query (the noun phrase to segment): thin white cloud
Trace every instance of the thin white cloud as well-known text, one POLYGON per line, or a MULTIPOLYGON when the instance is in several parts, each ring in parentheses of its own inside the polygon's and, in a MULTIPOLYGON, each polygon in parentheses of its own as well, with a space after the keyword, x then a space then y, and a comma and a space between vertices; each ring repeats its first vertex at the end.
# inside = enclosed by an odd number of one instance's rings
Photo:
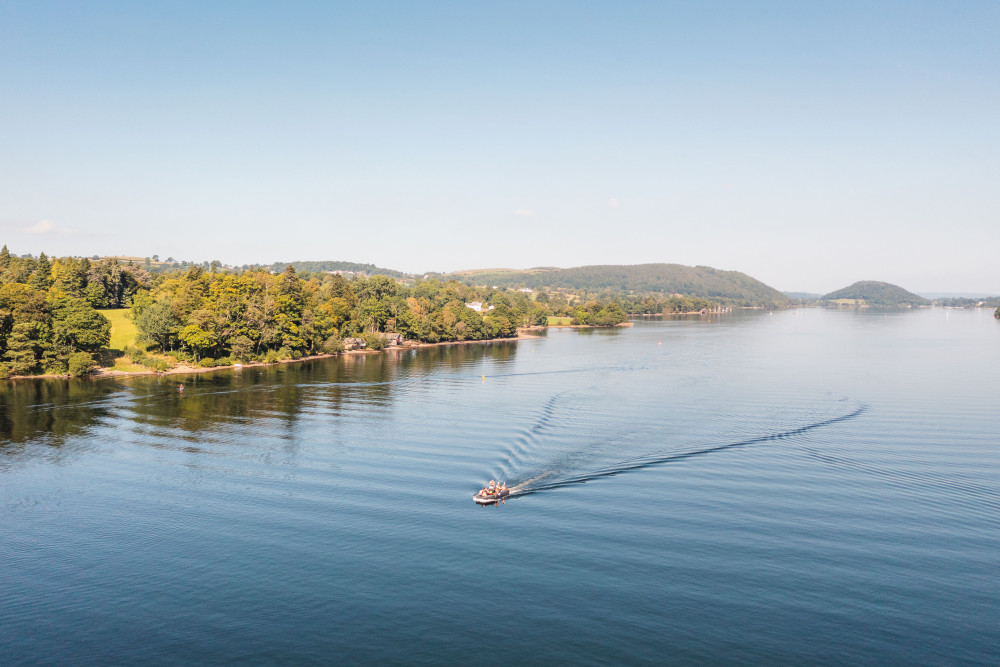
POLYGON ((523 209, 518 209, 514 211, 515 215, 522 217, 532 217, 536 215, 533 210, 523 209))
POLYGON ((44 235, 68 235, 78 233, 70 228, 60 226, 47 219, 43 219, 26 227, 21 228, 21 231, 26 234, 39 236, 44 235))
POLYGON ((47 234, 56 230, 56 226, 50 220, 41 220, 36 223, 25 228, 24 232, 31 234, 47 234))
POLYGON ((611 208, 620 208, 620 200, 615 197, 607 199, 607 205, 611 208))

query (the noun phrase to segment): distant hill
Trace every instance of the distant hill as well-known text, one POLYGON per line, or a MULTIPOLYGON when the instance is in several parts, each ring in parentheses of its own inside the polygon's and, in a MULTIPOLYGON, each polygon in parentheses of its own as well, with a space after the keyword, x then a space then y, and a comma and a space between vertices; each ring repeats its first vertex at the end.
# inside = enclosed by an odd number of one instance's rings
POLYGON ((822 295, 813 293, 801 292, 796 292, 784 291, 783 293, 791 299, 795 300, 808 301, 820 299, 822 295))
POLYGON ((860 281, 848 286, 825 295, 820 298, 824 301, 853 301, 860 305, 887 307, 915 306, 930 305, 930 301, 893 284, 876 281, 860 281))
POLYGON ((554 288, 600 292, 606 290, 628 294, 658 293, 696 296, 738 306, 779 306, 788 304, 789 298, 777 290, 741 272, 721 270, 704 266, 693 267, 666 263, 630 265, 596 265, 562 269, 545 267, 520 271, 500 269, 465 271, 444 276, 472 284, 498 285, 503 287, 554 288))
POLYGON ((295 268, 296 272, 324 272, 337 271, 357 273, 362 273, 368 275, 374 275, 379 274, 395 278, 404 278, 408 275, 395 270, 378 267, 372 264, 366 264, 342 261, 293 261, 291 262, 276 262, 267 268, 272 271, 281 272, 290 264, 295 268))

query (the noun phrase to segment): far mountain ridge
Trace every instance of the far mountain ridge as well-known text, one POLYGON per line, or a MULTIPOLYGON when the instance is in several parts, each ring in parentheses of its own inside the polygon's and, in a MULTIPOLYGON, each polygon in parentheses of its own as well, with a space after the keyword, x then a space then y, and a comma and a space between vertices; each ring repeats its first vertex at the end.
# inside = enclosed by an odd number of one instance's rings
POLYGON ((524 270, 495 269, 473 270, 434 275, 446 279, 453 278, 471 284, 482 284, 513 288, 551 288, 600 292, 606 290, 634 295, 647 293, 680 294, 710 299, 730 305, 745 306, 783 306, 789 304, 789 298, 779 291, 748 275, 737 271, 727 271, 705 266, 691 266, 663 263, 630 265, 592 265, 569 268, 536 268, 524 270))

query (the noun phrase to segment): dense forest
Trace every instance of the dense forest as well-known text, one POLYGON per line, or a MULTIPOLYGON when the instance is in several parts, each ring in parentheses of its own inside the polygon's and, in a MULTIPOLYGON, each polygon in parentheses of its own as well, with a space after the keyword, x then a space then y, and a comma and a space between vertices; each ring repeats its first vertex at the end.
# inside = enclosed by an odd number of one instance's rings
POLYGON ((827 302, 849 301, 859 305, 883 307, 909 307, 930 305, 931 301, 910 292, 896 285, 877 281, 860 281, 851 285, 822 296, 821 300, 827 302))
POLYGON ((197 267, 166 275, 135 300, 132 310, 137 327, 148 343, 163 351, 187 353, 197 359, 274 360, 311 354, 338 352, 345 337, 363 337, 370 348, 382 347, 383 333, 398 333, 409 339, 430 342, 512 337, 517 327, 546 321, 549 313, 508 294, 491 295, 493 309, 480 313, 465 304, 483 303, 484 294, 457 283, 423 280, 410 289, 383 275, 350 279, 338 274, 297 273, 290 264, 279 275, 263 269, 239 272, 211 273, 197 267))
POLYGON ((539 268, 521 271, 491 270, 463 272, 449 275, 466 283, 538 289, 561 289, 594 292, 608 290, 627 295, 652 294, 681 294, 710 300, 727 306, 746 307, 779 307, 789 304, 788 296, 741 272, 721 270, 703 266, 692 267, 675 264, 641 264, 637 265, 595 265, 565 269, 539 268))

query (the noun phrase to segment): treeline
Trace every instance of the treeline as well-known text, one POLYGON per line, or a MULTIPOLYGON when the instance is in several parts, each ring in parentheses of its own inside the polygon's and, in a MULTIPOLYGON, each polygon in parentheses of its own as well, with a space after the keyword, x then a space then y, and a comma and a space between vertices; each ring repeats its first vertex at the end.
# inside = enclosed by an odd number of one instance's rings
POLYGON ((696 313, 705 311, 716 312, 727 309, 722 303, 699 297, 676 294, 669 295, 657 294, 648 294, 641 297, 635 296, 620 297, 620 301, 627 312, 635 314, 677 314, 696 313))
POLYGON ((0 377, 46 373, 84 375, 97 365, 96 354, 109 343, 110 323, 97 309, 129 306, 136 294, 148 288, 149 275, 137 266, 122 265, 113 260, 92 261, 85 258, 61 258, 50 260, 43 252, 37 258, 12 256, 5 245, 0 251, 0 377))
POLYGON ((1000 309, 1000 296, 994 296, 982 298, 950 297, 937 299, 934 302, 935 305, 954 308, 972 308, 983 307, 987 308, 992 307, 1000 309))
MULTIPOLYGON (((263 268, 273 272, 281 272, 290 264, 299 272, 341 272, 349 275, 362 274, 367 276, 376 275, 384 275, 402 280, 414 277, 399 271, 381 267, 371 264, 342 261, 308 261, 276 262, 270 265, 254 264, 246 264, 239 266, 224 265, 220 260, 201 261, 178 260, 171 256, 161 261, 159 254, 146 257, 112 257, 120 262, 140 266, 152 274, 169 272, 174 270, 199 267, 207 271, 245 271, 263 268)), ((96 261, 103 258, 94 255, 91 259, 96 261)))
POLYGON ((191 355, 196 360, 207 358, 217 362, 260 360, 270 361, 342 350, 344 337, 365 337, 370 347, 381 347, 382 333, 402 333, 406 338, 433 341, 515 336, 518 319, 509 308, 500 307, 485 317, 465 306, 465 300, 476 295, 458 285, 424 284, 410 291, 384 275, 348 280, 340 275, 318 274, 297 274, 291 265, 278 275, 262 269, 233 273, 210 273, 198 268, 166 275, 149 292, 137 299, 132 310, 135 323, 145 342, 165 351, 178 351, 191 355))

